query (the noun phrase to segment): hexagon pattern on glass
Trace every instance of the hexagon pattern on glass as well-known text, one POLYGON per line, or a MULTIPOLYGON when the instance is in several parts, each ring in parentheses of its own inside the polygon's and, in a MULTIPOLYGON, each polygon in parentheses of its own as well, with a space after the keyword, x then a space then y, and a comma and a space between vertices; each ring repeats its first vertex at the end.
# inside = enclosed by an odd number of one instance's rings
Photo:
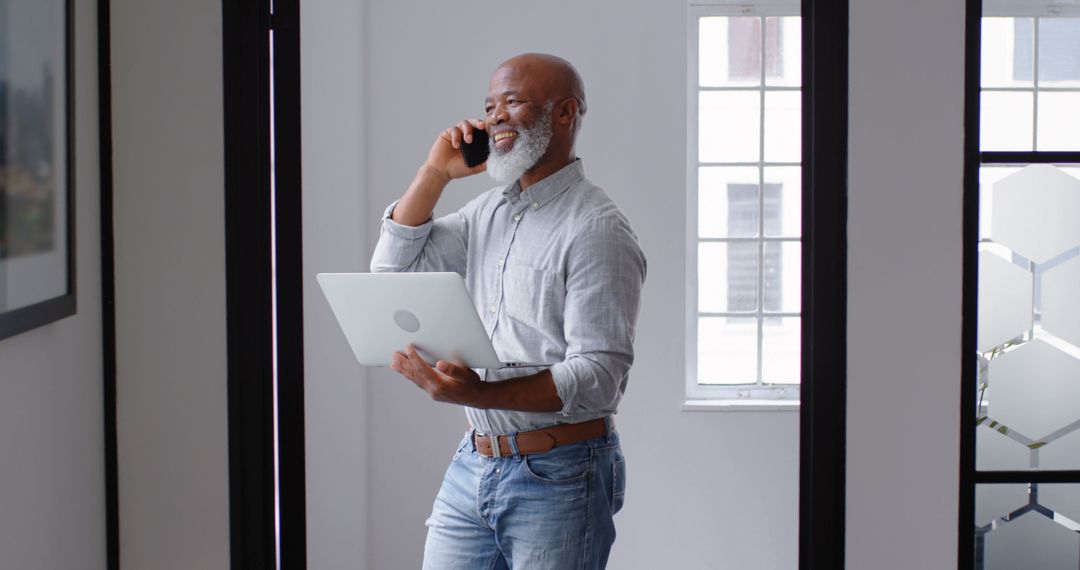
POLYGON ((1076 533, 1071 531, 1036 512, 1028 512, 1003 524, 987 536, 987 557, 991 562, 989 568, 1002 569, 1075 570, 1080 562, 1080 539, 1076 533))
POLYGON ((1075 257, 1058 266, 1051 268, 1043 274, 1041 295, 1042 307, 1042 326, 1049 332, 1080 348, 1080 257, 1075 257))
POLYGON ((990 364, 989 417, 1022 434, 1034 439, 1041 438, 1080 419, 1080 361, 1040 339, 1036 339, 993 359, 990 364))
POLYGON ((1080 180, 1051 165, 1033 164, 995 183, 993 191, 993 220, 992 239, 1036 263, 1042 263, 1080 244, 1080 180))
POLYGON ((979 252, 978 306, 978 350, 984 353, 1020 335, 1030 329, 1032 324, 1032 274, 1024 269, 990 252, 979 252))

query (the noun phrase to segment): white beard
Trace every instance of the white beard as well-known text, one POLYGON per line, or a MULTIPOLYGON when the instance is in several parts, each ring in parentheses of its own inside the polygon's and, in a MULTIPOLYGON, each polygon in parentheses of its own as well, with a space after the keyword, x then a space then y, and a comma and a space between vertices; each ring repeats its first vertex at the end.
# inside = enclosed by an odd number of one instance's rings
POLYGON ((509 151, 501 151, 496 148, 494 137, 489 139, 490 153, 487 160, 486 171, 495 180, 500 183, 507 183, 515 181, 536 164, 546 151, 552 137, 552 114, 553 104, 550 102, 545 105, 541 114, 530 127, 519 130, 513 145, 509 151))

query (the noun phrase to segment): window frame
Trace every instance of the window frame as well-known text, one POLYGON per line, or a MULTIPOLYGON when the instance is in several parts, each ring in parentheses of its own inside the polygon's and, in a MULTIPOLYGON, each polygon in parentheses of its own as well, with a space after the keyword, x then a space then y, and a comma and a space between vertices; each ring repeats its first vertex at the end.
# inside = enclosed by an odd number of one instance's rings
MULTIPOLYGON (((1006 484, 1080 483, 1080 470, 979 470, 976 461, 978 394, 978 361, 967 356, 977 353, 978 311, 978 260, 980 249, 980 171, 983 166, 1080 163, 1080 148, 1070 151, 981 151, 982 29, 983 17, 1035 18, 1080 17, 1080 6, 1055 5, 1049 2, 1037 4, 1003 1, 967 0, 966 43, 964 184, 962 337, 961 348, 960 449, 958 551, 958 570, 974 570, 977 566, 976 488, 981 485, 1006 484)), ((1038 91, 1037 69, 1033 69, 1033 85, 1030 91, 1037 97, 1038 91)), ((1033 124, 1033 131, 1037 132, 1037 124, 1033 124)))
MULTIPOLYGON (((698 309, 698 247, 702 241, 698 234, 698 170, 702 163, 698 159, 699 93, 713 89, 699 86, 699 41, 700 19, 706 17, 803 17, 800 3, 796 1, 773 1, 738 4, 727 2, 689 4, 687 20, 687 65, 686 82, 687 104, 687 184, 685 245, 686 249, 685 357, 685 402, 682 409, 689 411, 708 410, 799 410, 803 384, 700 384, 698 372, 698 325, 701 313, 698 309)), ((759 298, 758 309, 740 316, 753 317, 760 321, 767 317, 805 319, 804 306, 797 312, 769 312, 766 316, 759 298)), ((797 238, 759 236, 745 240, 760 245, 767 243, 798 243, 804 245, 804 236, 802 231, 797 238)), ((751 88, 754 92, 793 91, 802 94, 806 85, 806 78, 802 77, 799 85, 772 89, 766 84, 751 88)), ((757 347, 759 363, 762 346, 762 332, 759 324, 757 347)), ((805 131, 807 109, 802 107, 800 128, 805 131)), ((765 168, 768 164, 762 154, 754 168, 765 168)), ((802 152, 798 165, 801 170, 806 168, 806 153, 802 152)), ((799 289, 804 289, 806 275, 804 271, 799 289)), ((759 198, 764 189, 759 183, 759 198)), ((785 162, 778 166, 795 166, 785 162)), ((740 240, 720 240, 728 243, 740 240)), ((762 373, 759 365, 758 382, 762 373)), ((767 33, 762 25, 761 34, 767 33)), ((759 294, 762 286, 759 279, 759 294)), ((758 266, 759 275, 763 268, 758 266)))

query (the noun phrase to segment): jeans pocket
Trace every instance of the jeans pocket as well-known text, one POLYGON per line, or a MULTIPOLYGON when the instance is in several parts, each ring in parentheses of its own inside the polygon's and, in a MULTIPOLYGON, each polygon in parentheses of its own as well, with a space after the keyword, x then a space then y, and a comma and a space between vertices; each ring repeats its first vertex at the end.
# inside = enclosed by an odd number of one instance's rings
POLYGON ((458 445, 457 449, 452 457, 451 462, 456 461, 469 446, 470 442, 470 433, 466 433, 466 434, 458 445))
POLYGON ((530 478, 543 483, 558 485, 568 485, 582 482, 588 477, 591 466, 591 448, 584 444, 574 444, 563 447, 557 447, 545 453, 522 456, 522 468, 530 478))
POLYGON ((612 478, 610 508, 613 515, 618 512, 622 508, 624 501, 626 476, 625 459, 620 454, 612 463, 612 478))

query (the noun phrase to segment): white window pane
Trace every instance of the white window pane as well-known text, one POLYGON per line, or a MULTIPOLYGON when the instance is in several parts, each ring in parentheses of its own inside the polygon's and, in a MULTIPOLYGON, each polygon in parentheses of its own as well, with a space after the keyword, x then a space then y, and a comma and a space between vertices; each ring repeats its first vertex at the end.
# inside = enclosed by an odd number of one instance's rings
POLYGON ((983 18, 982 23, 981 72, 981 83, 983 87, 1033 87, 1034 43, 1033 18, 983 18))
POLYGON ((1080 86, 1080 18, 1039 18, 1039 86, 1068 87, 1080 86))
POLYGON ((801 17, 771 17, 766 19, 766 84, 772 86, 801 86, 801 17))
POLYGON ((799 162, 801 158, 801 96, 799 92, 784 91, 782 92, 766 92, 765 97, 765 162, 799 162))
POLYGON ((793 313, 801 311, 801 244, 797 242, 765 242, 763 253, 762 285, 763 293, 763 311, 768 312, 778 312, 793 313))
POLYGON ((759 181, 759 170, 755 167, 699 167, 698 172, 698 233, 700 237, 711 238, 740 237, 756 237, 758 233, 758 219, 757 196, 759 181), (747 194, 752 194, 753 208, 748 208, 737 199, 747 194))
POLYGON ((1031 151, 1033 144, 1033 94, 1025 92, 994 92, 984 91, 981 96, 980 151, 1031 151))
POLYGON ((801 237, 801 167, 794 166, 790 167, 768 167, 764 169, 764 181, 766 189, 766 222, 764 226, 764 235, 770 237, 801 237))
POLYGON ((800 384, 801 344, 801 318, 793 317, 785 318, 766 318, 763 323, 762 338, 762 382, 772 384, 800 384))
POLYGON ((761 72, 761 39, 760 35, 761 17, 704 17, 699 20, 699 85, 706 87, 717 87, 759 85, 761 72))
POLYGON ((757 310, 758 275, 758 245, 754 243, 699 243, 698 254, 698 312, 752 312, 757 310))
POLYGON ((1080 92, 1041 92, 1038 96, 1039 110, 1037 151, 1069 151, 1080 150, 1080 92))
POLYGON ((758 322, 756 318, 704 317, 698 319, 698 383, 703 384, 755 384, 757 379, 757 332, 758 322))
POLYGON ((760 156, 760 96, 758 92, 701 92, 699 96, 699 161, 704 162, 757 162, 760 156))

